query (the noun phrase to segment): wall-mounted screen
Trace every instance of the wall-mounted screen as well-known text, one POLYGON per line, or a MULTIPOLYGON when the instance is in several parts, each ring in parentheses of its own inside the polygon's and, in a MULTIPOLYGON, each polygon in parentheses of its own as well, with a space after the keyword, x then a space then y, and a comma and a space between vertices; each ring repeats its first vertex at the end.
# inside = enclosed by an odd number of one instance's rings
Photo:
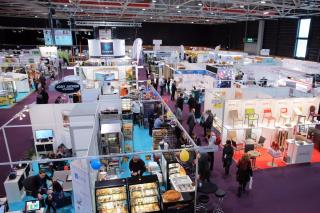
MULTIPOLYGON (((55 29, 54 31, 55 43, 56 45, 61 46, 72 46, 73 44, 72 38, 72 34, 70 30, 66 29, 55 29)), ((44 30, 44 35, 45 45, 53 45, 52 37, 51 34, 51 30, 44 30)))
POLYGON ((113 55, 113 42, 111 41, 103 41, 105 42, 100 42, 101 50, 101 55, 113 55))
POLYGON ((53 130, 48 129, 46 130, 37 130, 35 131, 35 135, 37 140, 42 139, 46 139, 53 138, 53 130))

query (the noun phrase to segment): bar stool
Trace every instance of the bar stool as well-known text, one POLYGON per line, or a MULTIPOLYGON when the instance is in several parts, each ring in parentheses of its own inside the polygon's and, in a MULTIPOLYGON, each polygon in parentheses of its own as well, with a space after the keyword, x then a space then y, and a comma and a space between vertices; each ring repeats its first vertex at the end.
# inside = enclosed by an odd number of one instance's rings
POLYGON ((198 197, 198 201, 196 207, 196 212, 202 213, 207 212, 208 212, 207 204, 208 204, 210 198, 208 197, 210 196, 205 195, 201 195, 198 197))
POLYGON ((214 213, 224 213, 223 209, 222 208, 223 201, 226 194, 226 192, 221 189, 218 189, 215 193, 215 195, 219 200, 217 205, 215 209, 214 208, 214 213))

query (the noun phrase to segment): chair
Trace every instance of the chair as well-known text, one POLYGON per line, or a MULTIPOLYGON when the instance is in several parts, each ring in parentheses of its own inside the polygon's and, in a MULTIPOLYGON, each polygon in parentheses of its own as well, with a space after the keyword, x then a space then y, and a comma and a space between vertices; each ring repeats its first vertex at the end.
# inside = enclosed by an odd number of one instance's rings
POLYGON ((249 121, 248 122, 248 126, 254 126, 253 123, 255 120, 257 123, 257 127, 258 125, 259 115, 255 113, 255 109, 253 108, 246 108, 245 111, 245 120, 249 121), (251 121, 251 125, 250 123, 251 121))
POLYGON ((304 119, 304 123, 303 121, 304 125, 306 120, 306 115, 304 115, 303 116, 301 107, 295 107, 293 110, 293 115, 294 119, 297 118, 297 123, 301 123, 300 119, 301 120, 302 117, 304 119))
POLYGON ((239 122, 240 121, 243 125, 243 119, 239 117, 238 110, 230 110, 229 112, 229 116, 232 120, 233 124, 232 122, 233 128, 235 123, 235 122, 239 122))
POLYGON ((225 196, 226 196, 226 192, 224 190, 220 189, 218 189, 215 193, 215 195, 218 199, 219 200, 216 207, 215 208, 213 212, 216 213, 224 213, 223 209, 222 208, 223 201, 225 196))
POLYGON ((239 142, 237 139, 237 137, 236 130, 230 130, 232 131, 228 131, 227 135, 227 139, 228 139, 232 141, 232 146, 234 150, 235 151, 239 151, 244 149, 244 144, 243 142, 239 142))
POLYGON ((276 119, 277 118, 273 117, 271 108, 268 108, 266 109, 263 110, 263 115, 262 124, 265 118, 268 122, 268 127, 271 120, 272 121, 273 119, 274 123, 274 127, 275 125, 276 119))
POLYGON ((258 141, 257 146, 258 147, 262 148, 264 145, 264 141, 265 143, 266 138, 262 136, 260 136, 258 141))
POLYGON ((311 122, 314 123, 315 122, 314 118, 320 116, 320 114, 318 114, 314 111, 316 111, 316 107, 313 105, 312 104, 309 108, 309 112, 308 119, 307 119, 308 121, 311 116, 312 118, 311 122))
POLYGON ((288 109, 286 108, 282 108, 280 109, 279 124, 282 118, 283 122, 283 125, 286 121, 288 124, 288 121, 291 122, 291 119, 289 115, 288 114, 288 109))

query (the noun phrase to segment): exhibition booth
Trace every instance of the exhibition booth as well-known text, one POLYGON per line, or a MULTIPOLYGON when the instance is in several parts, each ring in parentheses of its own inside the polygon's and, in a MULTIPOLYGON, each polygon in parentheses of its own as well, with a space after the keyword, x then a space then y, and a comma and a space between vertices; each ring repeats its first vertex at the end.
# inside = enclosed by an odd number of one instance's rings
MULTIPOLYGON (((170 109, 157 93, 150 87, 148 82, 139 82, 140 89, 137 94, 125 100, 117 94, 99 96, 99 101, 95 103, 79 103, 39 105, 33 104, 28 107, 35 150, 34 161, 28 161, 8 162, 17 169, 11 170, 17 175, 8 177, 4 184, 6 189, 9 211, 19 211, 25 208, 39 212, 45 212, 46 208, 42 206, 42 200, 28 195, 24 187, 24 180, 32 175, 36 175, 40 170, 45 170, 48 175, 62 186, 67 202, 59 209, 70 212, 165 212, 179 208, 186 209, 195 208, 198 182, 196 176, 198 170, 196 154, 199 150, 191 138, 176 119, 170 109), (143 175, 136 177, 132 176, 130 162, 138 156, 145 164, 143 175), (156 107, 165 119, 162 127, 153 129, 148 116, 154 112, 156 107), (142 116, 134 126, 131 101, 136 101, 141 108, 142 116), (176 135, 177 130, 183 135, 183 142, 178 142, 176 135), (58 157, 63 145, 64 154, 62 158, 58 157), (62 168, 60 162, 64 162, 62 168)), ((10 139, 9 133, 11 128, 20 128, 19 125, 7 125, 4 130, 10 139)), ((52 184, 48 181, 48 189, 52 190, 52 184)), ((43 193, 43 199, 49 196, 43 193)), ((21 128, 25 127, 30 125, 22 125, 21 128)))
POLYGON ((320 153, 315 149, 319 149, 318 136, 318 132, 316 126, 319 122, 317 118, 319 114, 319 107, 320 99, 311 95, 292 88, 284 87, 258 87, 236 88, 218 88, 205 91, 205 97, 204 110, 211 110, 215 115, 215 120, 214 127, 221 131, 222 139, 223 144, 227 140, 232 140, 233 147, 236 150, 234 158, 238 161, 244 153, 249 153, 254 161, 254 166, 260 169, 269 168, 277 165, 282 166, 290 164, 312 162, 320 162, 320 153))

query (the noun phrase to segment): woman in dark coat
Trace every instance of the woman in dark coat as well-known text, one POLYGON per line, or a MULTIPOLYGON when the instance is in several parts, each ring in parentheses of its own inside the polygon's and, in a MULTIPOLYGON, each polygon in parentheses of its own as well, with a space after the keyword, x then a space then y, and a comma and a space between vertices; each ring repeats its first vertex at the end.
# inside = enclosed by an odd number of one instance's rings
POLYGON ((233 161, 233 157, 234 151, 232 146, 231 145, 231 140, 227 140, 226 143, 226 144, 223 149, 222 162, 223 160, 223 166, 225 170, 225 175, 229 175, 229 170, 231 165, 233 161))
POLYGON ((237 166, 238 168, 236 177, 239 184, 238 191, 238 196, 240 197, 243 191, 244 193, 245 191, 246 186, 253 174, 250 160, 250 156, 248 154, 244 154, 240 160, 239 161, 237 166))

